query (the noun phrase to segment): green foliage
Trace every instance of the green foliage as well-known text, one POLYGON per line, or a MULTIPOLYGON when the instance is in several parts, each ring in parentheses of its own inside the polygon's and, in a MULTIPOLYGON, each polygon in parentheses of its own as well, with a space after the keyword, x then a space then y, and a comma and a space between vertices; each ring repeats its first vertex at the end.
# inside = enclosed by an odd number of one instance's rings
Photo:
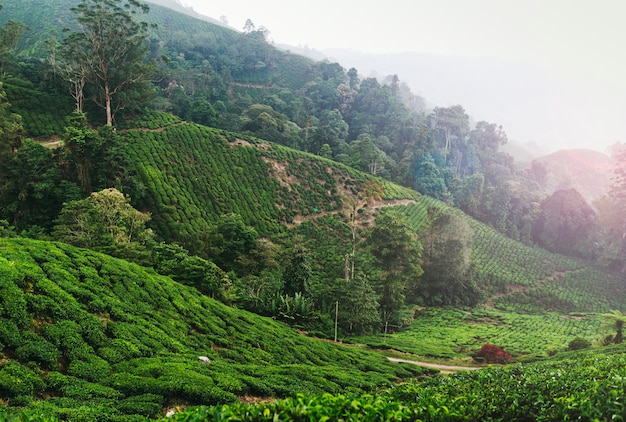
POLYGON ((422 278, 427 293, 422 295, 428 305, 475 305, 481 301, 481 292, 474 282, 471 272, 471 259, 473 244, 473 232, 467 220, 459 214, 430 207, 427 216, 428 226, 423 229, 424 258, 423 262, 424 274, 422 278))
POLYGON ((178 245, 161 243, 152 247, 152 263, 156 271, 164 275, 168 275, 175 280, 184 284, 196 287, 200 292, 223 301, 227 301, 228 297, 228 291, 232 283, 227 274, 215 264, 197 256, 192 256, 182 247, 178 245))
POLYGON ((20 149, 3 163, 0 178, 3 182, 0 186, 0 217, 4 218, 21 230, 36 226, 48 230, 54 217, 60 210, 64 200, 76 198, 79 193, 77 188, 73 183, 63 180, 60 173, 53 160, 51 151, 43 146, 31 140, 25 140, 20 149))
POLYGON ((589 340, 579 337, 575 337, 568 345, 568 350, 576 350, 585 349, 591 347, 591 343, 589 340))
POLYGON ((67 119, 67 125, 65 129, 63 150, 64 152, 63 163, 69 168, 68 172, 79 184, 84 193, 88 194, 92 192, 92 187, 97 184, 97 178, 94 170, 98 168, 97 163, 103 159, 103 154, 104 143, 102 138, 94 131, 89 129, 86 117, 82 112, 74 111, 67 119))
POLYGON ((283 294, 293 296, 297 294, 310 294, 310 288, 309 283, 312 276, 312 272, 310 254, 302 245, 296 245, 283 272, 283 294))
POLYGON ((155 63, 145 61, 147 52, 148 23, 135 20, 138 12, 146 13, 150 10, 148 6, 134 0, 111 0, 104 3, 94 0, 82 0, 79 4, 71 9, 80 27, 80 31, 72 33, 63 40, 62 55, 67 69, 66 78, 73 85, 78 111, 83 111, 82 104, 84 96, 83 87, 93 89, 94 94, 93 99, 105 112, 106 124, 111 126, 116 112, 123 109, 136 108, 145 104, 151 92, 150 78, 156 73, 155 63))
POLYGON ((4 162, 13 153, 18 149, 21 143, 23 132, 22 121, 22 117, 19 115, 10 111, 10 105, 7 99, 7 95, 2 84, 0 84, 0 126, 2 143, 0 145, 0 157, 4 162))
POLYGON ((174 421, 216 420, 268 421, 275 420, 418 421, 456 421, 479 420, 483 421, 524 420, 612 420, 623 418, 625 411, 623 398, 624 380, 624 355, 618 352, 606 355, 591 353, 570 355, 564 358, 526 364, 488 368, 477 371, 462 371, 452 375, 435 377, 405 384, 375 394, 355 395, 348 394, 311 396, 305 395, 278 401, 248 405, 237 403, 222 406, 191 408, 172 417, 174 421))
POLYGON ((588 241, 595 213, 578 192, 574 188, 555 192, 541 203, 542 212, 534 228, 534 233, 538 244, 547 249, 556 252, 582 256, 582 251, 586 252, 588 245, 584 242, 588 241))
POLYGON ((367 246, 376 260, 381 272, 374 277, 380 277, 381 310, 383 321, 398 325, 402 323, 400 313, 404 305, 407 290, 413 289, 417 279, 423 272, 420 266, 422 254, 422 245, 416 233, 409 223, 405 215, 398 211, 392 210, 386 210, 376 219, 376 225, 367 236, 367 246))
POLYGON ((619 344, 623 341, 623 328, 626 321, 626 317, 621 311, 617 310, 613 310, 609 313, 606 313, 601 315, 602 318, 610 322, 613 322, 615 326, 616 334, 613 340, 614 343, 619 344))
POLYGON ((449 201, 451 197, 446 184, 446 168, 440 168, 430 153, 428 153, 419 159, 416 164, 415 177, 416 188, 419 192, 444 201, 449 201))
POLYGON ((363 276, 358 275, 353 279, 348 281, 342 280, 336 281, 343 284, 339 296, 341 298, 338 318, 338 322, 344 331, 351 334, 369 334, 380 331, 381 326, 380 299, 371 283, 363 276))
POLYGON ((130 200, 115 188, 111 188, 92 193, 87 199, 74 201, 65 204, 56 222, 53 232, 55 239, 78 246, 104 250, 113 255, 140 261, 145 253, 145 243, 151 239, 153 233, 144 227, 150 216, 134 209, 130 204, 130 200))
POLYGON ((211 408, 199 408, 176 414, 169 420, 176 421, 204 420, 223 421, 239 420, 244 421, 271 421, 280 420, 325 421, 337 420, 350 421, 375 421, 408 420, 413 414, 409 407, 396 401, 387 401, 386 397, 371 395, 335 395, 325 394, 320 396, 306 396, 302 395, 270 403, 265 403, 252 406, 241 404, 234 404, 211 408))
MULTIPOLYGON (((226 306, 166 277, 134 264, 62 243, 49 243, 20 238, 0 238, 0 347, 5 357, 0 364, 0 390, 12 409, 25 406, 32 410, 65 419, 81 420, 128 415, 155 417, 164 406, 183 402, 191 404, 219 404, 236 401, 236 396, 259 395, 285 397, 301 393, 338 393, 345 390, 368 391, 414 374, 388 362, 381 356, 304 337, 281 323, 226 306), (207 365, 198 360, 198 356, 210 356, 211 364, 207 365)), ((292 315, 302 314, 307 302, 294 297, 292 315)))
POLYGON ((40 374, 36 371, 20 364, 14 361, 11 361, 0 368, 0 396, 9 400, 17 398, 21 396, 32 396, 43 391, 44 387, 44 383, 41 378, 40 374))

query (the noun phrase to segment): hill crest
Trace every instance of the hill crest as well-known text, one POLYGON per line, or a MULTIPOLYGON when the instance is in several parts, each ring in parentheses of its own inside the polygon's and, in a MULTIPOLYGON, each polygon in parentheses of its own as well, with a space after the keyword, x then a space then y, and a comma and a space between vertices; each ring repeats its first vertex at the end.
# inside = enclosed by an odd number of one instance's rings
POLYGON ((593 205, 593 201, 600 198, 608 193, 615 165, 615 161, 608 155, 597 151, 586 149, 568 149, 558 151, 534 160, 530 167, 537 164, 544 165, 546 172, 543 185, 548 195, 558 190, 574 188, 583 196, 589 205, 593 205))

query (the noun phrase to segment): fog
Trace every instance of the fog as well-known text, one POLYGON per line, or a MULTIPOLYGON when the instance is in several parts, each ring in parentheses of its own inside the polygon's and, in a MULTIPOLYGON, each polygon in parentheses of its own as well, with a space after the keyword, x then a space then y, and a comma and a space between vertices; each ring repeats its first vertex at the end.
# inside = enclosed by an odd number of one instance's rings
POLYGON ((269 39, 275 43, 320 50, 346 67, 354 66, 365 76, 395 73, 411 87, 412 91, 437 106, 461 104, 474 120, 485 120, 503 125, 510 139, 519 142, 537 142, 552 150, 571 147, 586 147, 605 152, 609 145, 626 141, 626 59, 626 27, 621 21, 626 14, 626 2, 611 0, 596 2, 577 0, 536 0, 514 1, 490 0, 429 0, 392 0, 388 2, 333 1, 327 0, 304 3, 285 0, 268 0, 261 2, 250 0, 183 0, 184 4, 205 15, 226 20, 231 27, 241 30, 246 20, 251 19, 257 28, 263 26, 269 30, 269 39), (359 58, 355 52, 371 54, 359 58))

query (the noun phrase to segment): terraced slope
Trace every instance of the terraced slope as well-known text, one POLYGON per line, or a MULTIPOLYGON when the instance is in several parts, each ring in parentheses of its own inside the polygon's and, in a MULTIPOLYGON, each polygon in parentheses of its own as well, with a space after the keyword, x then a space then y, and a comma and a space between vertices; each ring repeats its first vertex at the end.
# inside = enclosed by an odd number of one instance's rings
MULTIPOLYGON (((277 238, 289 231, 298 232, 310 240, 311 250, 334 250, 333 256, 343 257, 349 250, 349 232, 346 219, 356 207, 364 228, 373 223, 375 212, 380 206, 396 206, 405 212, 417 232, 423 226, 429 207, 448 209, 446 205, 433 199, 326 159, 253 138, 245 138, 231 133, 177 121, 172 121, 162 126, 152 125, 153 129, 131 129, 125 135, 132 162, 147 188, 147 194, 140 202, 140 207, 151 211, 155 230, 167 240, 190 245, 223 213, 236 212, 262 235, 277 238)), ((463 217, 468 219, 473 235, 472 276, 486 295, 488 305, 504 310, 535 313, 548 311, 565 312, 602 312, 622 307, 626 300, 626 292, 621 275, 595 268, 579 260, 549 253, 540 249, 523 245, 468 217, 463 217)), ((341 267, 338 262, 320 262, 321 267, 341 267)))
POLYGON ((71 420, 114 420, 124 415, 154 416, 170 406, 192 404, 213 404, 237 401, 239 397, 283 397, 297 394, 370 390, 412 376, 420 370, 389 363, 384 357, 301 336, 281 323, 223 305, 148 269, 100 254, 62 244, 22 239, 0 238, 0 396, 6 406, 24 406, 71 420), (210 364, 199 360, 199 356, 210 358, 210 364))

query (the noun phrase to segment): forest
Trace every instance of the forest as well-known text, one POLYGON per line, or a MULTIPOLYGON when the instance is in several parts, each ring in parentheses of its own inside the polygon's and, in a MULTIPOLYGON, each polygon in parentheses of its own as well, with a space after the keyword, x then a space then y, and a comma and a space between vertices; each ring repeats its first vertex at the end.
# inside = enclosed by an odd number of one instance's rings
POLYGON ((145 420, 176 410, 173 420, 365 420, 500 420, 532 415, 534 419, 624 417, 621 350, 624 302, 626 149, 615 148, 616 166, 610 193, 591 205, 573 188, 547 192, 542 163, 521 170, 501 148, 508 141, 504 127, 483 120, 470 127, 470 116, 461 105, 430 108, 393 74, 381 81, 326 61, 318 62, 275 48, 250 20, 242 33, 137 0, 27 0, 0 8, 0 319, 0 420, 145 420), (448 376, 410 363, 391 363, 386 357, 413 357, 481 367, 448 376), (561 373, 576 359, 577 370, 543 388, 545 373, 561 373), (511 396, 481 390, 481 385, 496 385, 510 379, 511 396))

